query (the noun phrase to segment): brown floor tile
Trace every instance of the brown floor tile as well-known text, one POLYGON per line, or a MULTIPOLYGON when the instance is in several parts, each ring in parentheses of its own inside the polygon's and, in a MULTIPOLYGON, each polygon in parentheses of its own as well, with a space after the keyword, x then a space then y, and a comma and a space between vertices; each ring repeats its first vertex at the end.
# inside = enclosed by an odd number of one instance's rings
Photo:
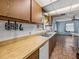
POLYGON ((75 47, 74 43, 74 39, 70 36, 59 36, 59 39, 57 40, 56 47, 54 49, 54 51, 53 51, 50 59, 76 59, 76 54, 72 47, 75 47))

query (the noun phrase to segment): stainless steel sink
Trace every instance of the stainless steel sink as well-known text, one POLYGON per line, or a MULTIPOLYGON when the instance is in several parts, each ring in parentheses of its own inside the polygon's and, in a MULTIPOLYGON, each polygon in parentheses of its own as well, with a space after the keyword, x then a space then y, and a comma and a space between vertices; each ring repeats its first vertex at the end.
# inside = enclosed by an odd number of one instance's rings
POLYGON ((43 34, 40 36, 46 37, 50 37, 52 35, 50 34, 43 34))

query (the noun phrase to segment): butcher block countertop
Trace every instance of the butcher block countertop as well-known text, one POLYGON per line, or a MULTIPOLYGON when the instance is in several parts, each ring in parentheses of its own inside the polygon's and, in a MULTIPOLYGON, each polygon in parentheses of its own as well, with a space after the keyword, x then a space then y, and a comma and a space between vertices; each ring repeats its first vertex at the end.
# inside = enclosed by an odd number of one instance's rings
MULTIPOLYGON (((32 35, 34 36, 28 36, 27 38, 27 36, 19 38, 16 38, 16 40, 12 42, 11 40, 11 43, 7 44, 0 45, 0 59, 20 59, 27 58, 34 52, 41 47, 44 43, 48 41, 48 38, 45 38, 41 36, 37 35, 32 35)), ((1 42, 0 44, 2 44, 1 42)))

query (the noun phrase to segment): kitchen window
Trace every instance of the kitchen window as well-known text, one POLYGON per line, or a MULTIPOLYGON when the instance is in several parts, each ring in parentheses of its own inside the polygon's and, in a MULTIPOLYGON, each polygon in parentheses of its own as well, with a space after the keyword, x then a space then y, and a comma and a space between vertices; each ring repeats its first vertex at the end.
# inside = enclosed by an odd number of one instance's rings
POLYGON ((67 23, 66 26, 66 31, 69 32, 74 32, 74 23, 67 23))

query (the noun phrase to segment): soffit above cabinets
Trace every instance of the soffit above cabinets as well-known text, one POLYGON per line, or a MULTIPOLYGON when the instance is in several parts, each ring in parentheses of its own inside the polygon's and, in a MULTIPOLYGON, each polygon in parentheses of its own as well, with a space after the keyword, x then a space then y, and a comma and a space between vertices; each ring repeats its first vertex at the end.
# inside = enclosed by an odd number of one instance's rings
POLYGON ((42 7, 46 6, 58 0, 36 0, 37 3, 42 7))

